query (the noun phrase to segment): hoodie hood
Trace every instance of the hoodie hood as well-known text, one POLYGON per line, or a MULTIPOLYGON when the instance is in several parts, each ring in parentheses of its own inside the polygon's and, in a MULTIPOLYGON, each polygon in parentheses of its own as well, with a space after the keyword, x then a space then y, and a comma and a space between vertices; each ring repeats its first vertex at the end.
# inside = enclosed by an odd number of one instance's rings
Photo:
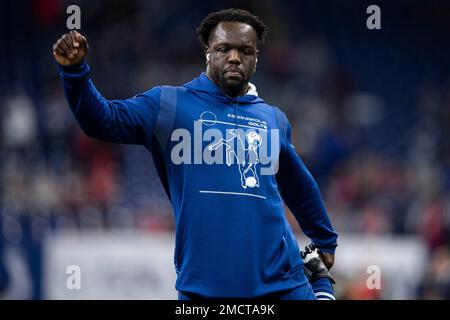
POLYGON ((187 83, 183 86, 193 91, 200 96, 207 99, 211 99, 225 103, 236 102, 243 104, 249 104, 264 103, 264 100, 258 97, 258 92, 257 94, 256 88, 253 84, 249 83, 249 88, 246 94, 237 98, 233 98, 227 95, 211 80, 207 76, 203 71, 200 76, 187 83))

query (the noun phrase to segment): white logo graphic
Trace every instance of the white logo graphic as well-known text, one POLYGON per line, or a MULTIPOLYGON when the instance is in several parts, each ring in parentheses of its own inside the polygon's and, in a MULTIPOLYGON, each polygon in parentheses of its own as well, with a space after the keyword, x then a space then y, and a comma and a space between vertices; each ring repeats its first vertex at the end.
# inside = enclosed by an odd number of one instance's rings
MULTIPOLYGON (((175 142, 169 154, 174 165, 194 164, 221 165, 226 163, 229 167, 237 163, 240 176, 240 184, 243 189, 252 189, 260 187, 260 175, 276 175, 278 168, 278 160, 280 149, 280 136, 278 128, 269 129, 266 121, 252 117, 227 113, 224 119, 219 119, 212 111, 203 111, 194 123, 193 131, 182 127, 175 129, 171 135, 171 141, 175 142), (215 127, 219 125, 229 127, 224 132, 215 127)), ((229 191, 211 190, 202 190, 199 192, 224 193, 229 193, 229 191)), ((258 197, 266 197, 247 193, 232 193, 235 194, 258 197)))
POLYGON ((236 158, 241 179, 241 185, 243 189, 250 188, 259 187, 259 181, 255 166, 260 162, 259 159, 257 150, 262 142, 262 137, 254 130, 246 133, 245 137, 248 147, 245 147, 245 142, 242 138, 240 132, 235 129, 232 129, 228 131, 232 136, 232 138, 226 140, 222 138, 219 142, 209 145, 208 150, 215 150, 224 145, 226 149, 226 162, 229 167, 232 163, 232 157, 236 158), (240 142, 244 155, 240 157, 238 153, 233 149, 232 141, 235 139, 240 142))
POLYGON ((211 126, 217 123, 217 119, 216 115, 212 112, 208 111, 205 111, 201 114, 199 122, 200 121, 207 126, 211 126))

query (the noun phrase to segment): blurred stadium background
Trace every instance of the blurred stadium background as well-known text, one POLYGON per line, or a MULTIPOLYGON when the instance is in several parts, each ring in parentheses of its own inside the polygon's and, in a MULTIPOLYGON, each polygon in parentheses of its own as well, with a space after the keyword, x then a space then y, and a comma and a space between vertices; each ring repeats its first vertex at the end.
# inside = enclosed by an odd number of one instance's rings
MULTIPOLYGON (((86 137, 78 127, 65 101, 52 54, 52 45, 66 30, 66 6, 79 4, 82 15, 82 30, 90 44, 89 62, 93 69, 93 79, 102 93, 108 98, 128 98, 157 84, 184 84, 204 70, 204 57, 194 29, 209 12, 228 7, 241 7, 259 15, 270 28, 270 35, 260 52, 258 71, 253 81, 264 99, 285 111, 293 124, 294 144, 320 185, 333 223, 340 235, 334 271, 338 299, 450 299, 450 55, 450 3, 446 1, 314 1, 257 1, 131 0, 93 1, 39 0, 21 1, 5 0, 1 2, 0 105, 0 299, 55 299, 102 298, 176 299, 172 261, 174 223, 170 206, 158 179, 149 154, 141 147, 103 143, 86 137), (381 6, 382 30, 370 31, 366 28, 366 8, 370 3, 381 6), (79 265, 82 273, 81 290, 67 290, 68 265, 79 265), (381 272, 381 290, 367 288, 367 267, 377 265, 381 272)), ((307 244, 292 216, 288 214, 303 246, 307 244)))

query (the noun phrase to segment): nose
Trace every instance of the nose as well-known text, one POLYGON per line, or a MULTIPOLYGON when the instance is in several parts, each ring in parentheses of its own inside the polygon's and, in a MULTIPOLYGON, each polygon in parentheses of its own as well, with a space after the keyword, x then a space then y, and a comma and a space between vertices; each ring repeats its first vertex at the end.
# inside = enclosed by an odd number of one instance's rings
POLYGON ((241 58, 240 55, 239 50, 235 49, 231 49, 229 53, 229 60, 228 58, 229 63, 238 64, 242 63, 241 62, 241 58))

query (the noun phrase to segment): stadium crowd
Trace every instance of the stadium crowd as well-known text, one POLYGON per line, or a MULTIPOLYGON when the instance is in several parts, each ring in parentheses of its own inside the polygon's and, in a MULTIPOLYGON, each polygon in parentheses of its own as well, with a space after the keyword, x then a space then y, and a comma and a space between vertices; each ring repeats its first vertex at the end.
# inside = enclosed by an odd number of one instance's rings
MULTIPOLYGON (((421 239, 429 252, 428 265, 415 297, 450 299, 450 107, 449 63, 441 60, 450 51, 448 45, 438 50, 426 41, 425 32, 434 32, 433 45, 439 45, 440 38, 450 27, 449 23, 444 24, 437 12, 430 29, 419 32, 423 19, 418 2, 412 1, 418 10, 410 9, 416 19, 417 29, 405 30, 398 23, 395 35, 369 35, 356 9, 346 11, 328 0, 320 11, 312 2, 266 1, 260 7, 257 1, 249 1, 245 7, 261 16, 270 27, 270 36, 261 49, 260 63, 253 82, 264 99, 285 111, 293 126, 293 141, 298 151, 318 181, 333 223, 340 234, 384 235, 412 235, 421 239), (416 53, 411 39, 422 42, 423 48, 416 53)), ((6 1, 7 6, 22 6, 1 20, 8 26, 1 31, 6 40, 1 55, 0 98, 0 221, 0 298, 9 281, 5 269, 8 247, 22 247, 29 263, 35 266, 33 276, 39 275, 41 242, 46 233, 67 230, 113 229, 154 231, 175 229, 170 205, 155 172, 150 155, 144 148, 103 143, 89 138, 79 129, 66 103, 51 52, 51 45, 65 30, 65 9, 69 2, 61 0, 37 0, 33 1, 6 1)), ((90 44, 89 62, 97 88, 108 98, 126 98, 160 84, 183 84, 204 70, 204 57, 194 29, 204 15, 220 6, 206 2, 190 1, 134 1, 78 1, 82 11, 82 30, 90 44)), ((340 298, 383 298, 369 293, 356 280, 346 282, 340 298)), ((38 280, 32 297, 41 297, 38 280)), ((289 214, 290 222, 296 227, 295 219, 289 214)))

